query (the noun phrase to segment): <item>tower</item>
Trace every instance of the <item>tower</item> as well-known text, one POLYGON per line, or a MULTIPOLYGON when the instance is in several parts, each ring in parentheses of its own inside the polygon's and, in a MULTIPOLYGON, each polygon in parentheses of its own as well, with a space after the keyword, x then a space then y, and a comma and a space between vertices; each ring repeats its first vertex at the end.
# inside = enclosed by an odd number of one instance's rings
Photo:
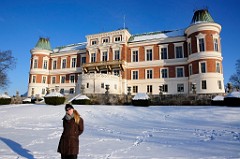
POLYGON ((185 31, 186 36, 187 40, 188 56, 189 80, 190 88, 194 83, 196 86, 196 91, 198 94, 217 93, 224 93, 223 78, 222 62, 222 58, 220 38, 221 27, 219 24, 215 23, 209 12, 205 9, 195 11, 190 25, 185 31))

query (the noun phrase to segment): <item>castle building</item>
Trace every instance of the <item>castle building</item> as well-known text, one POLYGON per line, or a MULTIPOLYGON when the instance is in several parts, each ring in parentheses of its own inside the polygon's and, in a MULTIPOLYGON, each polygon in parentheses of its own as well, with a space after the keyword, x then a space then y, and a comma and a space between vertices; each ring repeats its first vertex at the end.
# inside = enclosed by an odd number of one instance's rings
POLYGON ((214 21, 208 11, 204 9, 195 11, 191 23, 186 29, 182 29, 170 31, 153 32, 133 35, 126 29, 89 35, 86 36, 86 42, 59 47, 52 49, 48 38, 40 38, 36 45, 31 51, 31 63, 29 77, 28 92, 28 96, 44 96, 49 91, 54 91, 58 90, 64 94, 77 94, 81 93, 92 94, 100 94, 105 93, 107 85, 110 94, 127 94, 129 90, 133 94, 139 93, 158 94, 161 92, 164 94, 189 94, 193 93, 200 94, 213 94, 224 93, 224 88, 221 46, 220 38, 221 26, 214 21))

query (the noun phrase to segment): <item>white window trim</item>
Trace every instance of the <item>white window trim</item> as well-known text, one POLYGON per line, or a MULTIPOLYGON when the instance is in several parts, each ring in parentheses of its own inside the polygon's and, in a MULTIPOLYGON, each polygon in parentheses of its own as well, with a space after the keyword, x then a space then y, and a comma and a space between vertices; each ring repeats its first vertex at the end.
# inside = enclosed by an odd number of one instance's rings
POLYGON ((69 79, 69 83, 76 83, 75 76, 75 74, 70 74, 69 79), (74 78, 74 82, 71 81, 71 77, 73 76, 74 78))
POLYGON ((93 63, 95 62, 92 62, 92 54, 95 54, 95 61, 96 63, 97 57, 97 53, 95 52, 89 52, 89 63, 93 63))
POLYGON ((145 79, 153 79, 154 77, 153 76, 154 74, 153 69, 146 69, 145 72, 145 79), (147 78, 147 72, 150 71, 152 72, 151 76, 153 77, 151 78, 147 78))
POLYGON ((193 75, 193 72, 192 64, 189 64, 188 69, 189 67, 189 76, 193 75), (191 70, 192 73, 190 73, 190 70, 191 70), (190 69, 190 68, 191 68, 192 69, 190 69))
POLYGON ((36 75, 32 75, 32 83, 37 83, 36 82, 37 78, 36 80, 36 75), (35 76, 35 82, 33 80, 35 76))
POLYGON ((139 80, 139 70, 135 70, 131 70, 131 80, 139 80), (138 78, 137 79, 133 79, 133 72, 137 71, 135 72, 137 72, 138 78))
POLYGON ((216 73, 221 73, 222 72, 221 69, 221 63, 218 61, 216 61, 216 73), (217 64, 219 64, 219 72, 217 72, 217 64))
POLYGON ((182 67, 176 67, 175 70, 175 77, 177 78, 181 78, 185 77, 185 73, 184 66, 180 66, 182 67), (183 70, 183 77, 178 77, 177 74, 177 70, 178 68, 182 68, 183 70))
POLYGON ((62 57, 61 59, 61 68, 64 69, 67 68, 67 58, 66 57, 62 57), (62 67, 63 66, 62 63, 63 65, 63 60, 66 60, 66 64, 65 68, 62 67))
POLYGON ((205 61, 200 61, 199 64, 199 72, 202 73, 204 73, 202 71, 201 64, 204 63, 205 63, 205 73, 207 73, 208 72, 207 67, 207 62, 205 61))
POLYGON ((71 66, 69 67, 73 68, 76 68, 77 67, 77 56, 71 56, 71 62, 70 60, 71 66), (72 67, 73 58, 76 58, 76 60, 75 67, 72 67))
POLYGON ((54 61, 56 61, 56 70, 57 68, 57 58, 53 58, 52 61, 52 71, 53 69, 54 61))
POLYGON ((121 60, 121 49, 119 48, 120 49, 116 48, 112 50, 113 52, 113 59, 111 60, 116 60, 115 57, 115 51, 119 51, 119 60, 121 60))
POLYGON ((164 78, 162 76, 162 70, 165 69, 167 70, 167 77, 165 78, 169 78, 169 69, 167 68, 161 68, 160 71, 160 78, 164 78))
POLYGON ((51 78, 51 84, 56 84, 56 76, 53 76, 51 78), (53 83, 53 78, 55 77, 55 83, 53 83))
POLYGON ((122 41, 122 35, 117 35, 113 37, 115 43, 116 42, 117 43, 122 41), (120 36, 120 41, 116 41, 115 37, 116 38, 119 38, 120 36))
POLYGON ((62 77, 65 77, 65 82, 63 83, 66 83, 66 75, 61 75, 60 78, 60 83, 62 83, 62 77))
POLYGON ((187 41, 187 49, 188 55, 191 55, 192 53, 191 38, 188 38, 187 41), (189 51, 189 44, 191 48, 189 51), (191 49, 191 53, 190 51, 191 49))
POLYGON ((181 43, 174 43, 174 53, 175 59, 179 59, 181 58, 177 58, 176 54, 177 56, 177 52, 176 47, 182 46, 180 47, 182 47, 182 58, 184 58, 184 42, 179 42, 181 43))
POLYGON ((47 84, 47 76, 46 76, 42 76, 42 83, 44 84, 47 84), (45 77, 45 83, 43 81, 44 77, 45 77))
POLYGON ((138 52, 138 57, 137 62, 139 62, 139 48, 132 48, 131 51, 131 62, 135 62, 137 61, 133 61, 133 52, 136 51, 138 52))
POLYGON ((32 69, 37 69, 38 68, 39 58, 35 56, 36 57, 33 57, 32 69), (34 67, 35 61, 36 59, 37 61, 37 67, 36 68, 34 67))
MULTIPOLYGON (((103 59, 103 52, 107 52, 107 61, 109 61, 109 50, 107 49, 103 49, 105 50, 101 50, 101 59, 99 60, 103 61, 102 57, 103 59)), ((104 62, 106 62, 105 60, 104 62)))
POLYGON ((218 51, 217 52, 220 52, 220 47, 219 38, 219 34, 216 33, 212 35, 213 39, 214 52, 215 50, 216 52, 215 48, 214 38, 215 39, 217 39, 218 45, 218 51))
MULTIPOLYGON (((159 47, 159 59, 162 60, 161 55, 161 50, 162 48, 166 48, 167 52, 167 58, 168 60, 168 44, 163 44, 165 45, 158 45, 159 47)), ((166 59, 162 59, 165 60, 166 60, 166 59)))
POLYGON ((153 61, 154 59, 154 51, 153 46, 146 46, 145 48, 144 46, 145 52, 145 61, 147 61, 147 54, 147 50, 152 50, 152 60, 148 60, 149 61, 153 61))
POLYGON ((199 39, 202 39, 203 37, 204 41, 204 49, 206 52, 206 37, 205 39, 206 35, 207 34, 198 33, 200 34, 196 35, 197 41, 197 52, 200 52, 199 43, 199 39))

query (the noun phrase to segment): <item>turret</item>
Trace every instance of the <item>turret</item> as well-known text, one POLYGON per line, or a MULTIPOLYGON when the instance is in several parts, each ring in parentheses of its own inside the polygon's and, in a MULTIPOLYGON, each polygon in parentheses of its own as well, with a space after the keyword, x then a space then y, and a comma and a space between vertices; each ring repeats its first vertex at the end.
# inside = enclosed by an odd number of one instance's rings
POLYGON ((207 9, 202 9, 194 12, 190 25, 185 31, 187 38, 189 73, 189 83, 196 83, 196 92, 202 94, 207 93, 224 93, 223 79, 222 64, 222 57, 220 45, 220 37, 221 27, 219 24, 215 23, 213 19, 207 9))

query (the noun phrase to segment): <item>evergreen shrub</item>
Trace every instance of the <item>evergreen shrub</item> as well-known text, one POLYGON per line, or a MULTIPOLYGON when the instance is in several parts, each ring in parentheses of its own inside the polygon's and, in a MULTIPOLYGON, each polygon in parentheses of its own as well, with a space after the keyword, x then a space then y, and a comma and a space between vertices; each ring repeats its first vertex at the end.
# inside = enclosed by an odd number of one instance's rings
POLYGON ((0 98, 0 105, 7 105, 11 103, 11 98, 0 98))
POLYGON ((47 96, 49 97, 44 97, 45 101, 46 104, 51 105, 59 105, 64 104, 65 100, 65 97, 51 96, 47 96))
POLYGON ((90 100, 88 99, 80 99, 78 100, 74 100, 73 99, 72 104, 81 105, 89 105, 90 104, 90 100))

